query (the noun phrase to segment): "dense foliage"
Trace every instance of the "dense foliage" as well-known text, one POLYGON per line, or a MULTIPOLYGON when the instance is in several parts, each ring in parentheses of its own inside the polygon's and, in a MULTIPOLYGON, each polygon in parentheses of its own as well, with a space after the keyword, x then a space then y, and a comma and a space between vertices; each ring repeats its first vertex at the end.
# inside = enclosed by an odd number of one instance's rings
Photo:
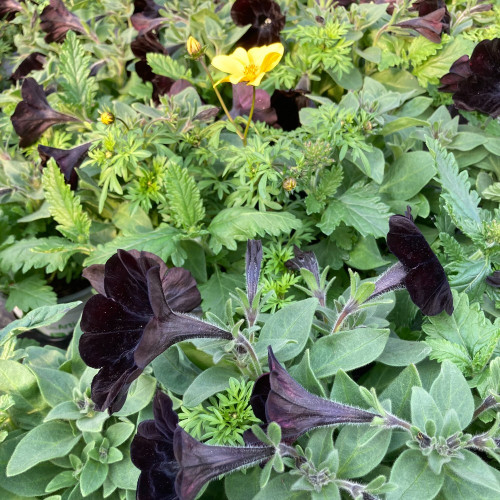
POLYGON ((0 495, 5 500, 150 499, 226 498, 232 500, 371 498, 444 499, 499 498, 500 304, 500 6, 469 0, 391 0, 385 1, 274 0, 134 0, 0 0, 0 289, 7 309, 20 317, 0 330, 0 495), (53 324, 74 330, 68 349, 41 345, 17 335, 53 324), (84 305, 64 299, 90 283, 96 292, 84 305), (82 319, 75 326, 65 314, 83 307, 82 319))

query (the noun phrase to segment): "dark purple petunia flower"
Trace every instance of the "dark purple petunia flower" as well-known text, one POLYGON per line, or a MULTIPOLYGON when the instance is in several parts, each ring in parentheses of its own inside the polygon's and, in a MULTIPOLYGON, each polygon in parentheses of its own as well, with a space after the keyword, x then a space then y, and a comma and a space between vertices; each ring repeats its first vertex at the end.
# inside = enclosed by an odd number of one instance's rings
POLYGON ((494 271, 492 275, 488 276, 486 279, 486 283, 493 287, 498 288, 500 287, 500 271, 494 271))
POLYGON ((300 89, 285 91, 276 89, 271 97, 271 106, 276 110, 278 124, 286 131, 291 131, 301 126, 299 115, 300 109, 312 106, 312 101, 306 96, 306 92, 300 89))
POLYGON ((441 43, 441 34, 446 31, 447 27, 446 23, 443 22, 446 12, 446 8, 440 8, 442 9, 435 10, 424 16, 410 19, 400 22, 394 25, 401 28, 407 28, 416 31, 429 40, 435 43, 441 43))
POLYGON ((159 16, 159 11, 161 7, 152 0, 134 0, 134 13, 131 17, 131 23, 138 32, 149 31, 156 28, 168 20, 160 17, 159 16))
POLYGON ((318 262, 315 255, 313 251, 302 251, 294 244, 294 258, 289 260, 285 262, 285 266, 290 269, 295 270, 299 270, 302 268, 309 270, 314 276, 319 287, 320 282, 319 267, 318 262))
POLYGON ((500 116, 500 37, 492 40, 482 40, 475 48, 470 58, 466 55, 459 58, 450 68, 450 72, 442 77, 440 91, 453 93, 453 100, 457 108, 472 111, 478 111, 489 115, 495 118, 500 116))
POLYGON ((399 262, 385 273, 376 284, 375 292, 370 298, 374 297, 389 290, 404 286, 408 291, 412 300, 425 315, 432 316, 439 314, 444 310, 451 316, 454 310, 451 290, 444 269, 422 234, 412 220, 410 206, 405 215, 391 215, 389 222, 389 232, 387 236, 387 243, 391 252, 398 258, 399 262))
POLYGON ((319 397, 310 393, 294 380, 280 364, 275 357, 271 347, 269 345, 268 352, 270 374, 264 375, 256 381, 250 402, 255 415, 262 415, 264 411, 261 403, 265 400, 265 413, 267 424, 274 420, 282 429, 282 441, 290 445, 301 435, 316 427, 346 424, 370 423, 377 415, 371 412, 339 403, 319 397), (265 392, 269 388, 267 399, 265 399, 265 392))
POLYGON ((78 121, 75 117, 57 112, 51 108, 47 100, 43 87, 36 82, 33 78, 26 78, 23 83, 21 90, 21 94, 23 99, 17 106, 11 119, 15 132, 20 138, 19 147, 26 147, 37 141, 44 131, 55 124, 78 121))
POLYGON ((76 170, 86 158, 91 142, 89 142, 68 150, 39 145, 38 150, 41 160, 42 167, 44 167, 49 159, 49 158, 53 158, 64 176, 66 183, 69 184, 72 190, 76 190, 78 183, 78 176, 76 170))
POLYGON ((16 81, 21 79, 25 77, 32 71, 37 71, 43 69, 46 61, 46 56, 38 52, 34 52, 29 55, 21 62, 17 68, 12 74, 10 78, 11 80, 16 81))
POLYGON ((172 407, 172 402, 168 396, 158 391, 153 404, 154 420, 143 421, 139 424, 138 431, 131 444, 131 457, 133 464, 141 470, 137 488, 137 500, 193 500, 205 483, 217 477, 242 467, 254 464, 270 458, 275 452, 275 448, 271 446, 239 447, 211 446, 202 443, 193 438, 178 426, 178 418, 172 407))
MULTIPOLYGON (((252 97, 253 91, 251 86, 248 86, 245 82, 241 82, 235 85, 232 85, 233 91, 233 105, 230 114, 232 118, 245 115, 249 117, 252 101, 252 97)), ((264 122, 273 127, 277 121, 277 116, 275 111, 271 106, 270 96, 264 89, 255 88, 256 95, 254 111, 252 120, 264 122)))
POLYGON ((50 0, 50 4, 46 7, 45 7, 40 16, 41 23, 40 26, 41 30, 48 34, 43 39, 48 43, 55 42, 60 43, 64 41, 66 34, 69 30, 79 33, 86 33, 79 18, 74 14, 69 11, 61 0, 50 0))
POLYGON ((15 17, 16 13, 22 11, 22 7, 21 4, 14 0, 0 0, 0 19, 5 18, 7 20, 11 20, 15 17))
POLYGON ((279 5, 274 0, 236 0, 231 9, 231 16, 234 22, 238 26, 251 25, 245 34, 238 40, 237 45, 247 49, 267 45, 280 41, 280 33, 285 25, 286 18, 282 13, 279 5))
POLYGON ((148 252, 118 250, 103 266, 93 266, 85 271, 84 275, 100 293, 92 297, 86 304, 82 313, 81 326, 83 333, 79 345, 81 357, 88 366, 101 369, 93 379, 91 391, 96 408, 101 411, 108 409, 110 413, 118 411, 124 404, 129 386, 150 362, 175 343, 194 338, 219 338, 229 340, 233 338, 231 333, 196 318, 172 311, 188 312, 200 304, 201 299, 194 279, 187 270, 180 268, 168 269, 160 258, 148 252))

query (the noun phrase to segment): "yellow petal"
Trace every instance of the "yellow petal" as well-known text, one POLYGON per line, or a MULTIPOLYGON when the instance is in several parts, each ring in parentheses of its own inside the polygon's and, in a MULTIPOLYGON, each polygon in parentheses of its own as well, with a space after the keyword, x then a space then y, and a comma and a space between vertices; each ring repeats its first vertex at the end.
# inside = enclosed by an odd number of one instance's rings
POLYGON ((261 81, 265 75, 265 72, 261 72, 256 78, 251 81, 248 82, 247 85, 257 86, 260 85, 261 81))
POLYGON ((228 78, 231 83, 237 85, 235 84, 242 82, 240 81, 244 81, 245 76, 241 74, 237 74, 239 75, 230 75, 228 78))
POLYGON ((266 55, 262 63, 261 67, 260 67, 262 72, 268 72, 270 71, 278 64, 282 57, 282 54, 276 53, 278 52, 274 52, 266 55))
POLYGON ((227 76, 217 81, 214 85, 214 86, 218 86, 221 82, 222 83, 230 81, 230 76, 227 76))
POLYGON ((215 68, 226 73, 233 74, 243 74, 245 66, 242 62, 232 56, 223 55, 219 55, 214 57, 211 63, 215 68))
POLYGON ((268 54, 272 53, 276 53, 280 55, 278 62, 284 52, 284 46, 278 42, 260 47, 255 47, 251 48, 248 52, 248 56, 251 61, 258 67, 260 67, 268 54))
POLYGON ((233 57, 240 61, 243 66, 247 66, 250 62, 249 55, 247 51, 241 47, 238 47, 231 55, 230 57, 233 57))

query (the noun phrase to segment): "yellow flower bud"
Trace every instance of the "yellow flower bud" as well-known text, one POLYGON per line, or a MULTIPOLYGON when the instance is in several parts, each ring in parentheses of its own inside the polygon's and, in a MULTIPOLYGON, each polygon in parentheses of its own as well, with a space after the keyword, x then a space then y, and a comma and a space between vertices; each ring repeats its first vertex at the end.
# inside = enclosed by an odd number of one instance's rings
POLYGON ((115 116, 110 112, 104 112, 100 114, 100 119, 103 124, 108 125, 112 124, 115 120, 115 116))
POLYGON ((282 187, 287 191, 289 192, 296 188, 297 184, 297 180, 295 178, 291 177, 288 177, 284 179, 282 183, 282 187))
POLYGON ((202 50, 202 47, 200 43, 194 37, 190 36, 189 37, 187 41, 186 46, 188 54, 194 57, 195 57, 199 56, 202 50))

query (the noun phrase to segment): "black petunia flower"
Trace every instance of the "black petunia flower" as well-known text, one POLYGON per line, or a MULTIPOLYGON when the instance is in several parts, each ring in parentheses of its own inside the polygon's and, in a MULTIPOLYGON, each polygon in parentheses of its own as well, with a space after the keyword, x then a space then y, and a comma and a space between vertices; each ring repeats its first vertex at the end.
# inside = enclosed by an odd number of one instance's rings
POLYGON ((278 124, 286 131, 291 131, 301 126, 299 115, 300 109, 312 106, 312 101, 305 95, 306 91, 297 89, 287 91, 276 89, 271 97, 271 106, 276 110, 278 124))
POLYGON ((194 338, 212 338, 233 339, 231 333, 196 318, 172 311, 187 312, 199 305, 201 300, 195 280, 187 270, 180 268, 169 269, 159 257, 148 252, 118 250, 103 266, 91 266, 83 274, 100 293, 92 297, 86 304, 82 313, 81 326, 83 333, 79 343, 81 357, 88 366, 101 369, 93 379, 91 390, 92 398, 98 410, 108 409, 111 414, 122 407, 126 399, 128 388, 150 362, 175 343, 194 338))
POLYGON ((10 78, 11 80, 16 81, 21 79, 25 77, 32 71, 37 71, 43 69, 46 61, 46 56, 38 52, 34 52, 29 55, 21 62, 17 68, 12 74, 10 78))
POLYGON ((493 287, 498 288, 500 287, 500 271, 494 271, 492 275, 488 276, 486 279, 486 283, 493 287))
POLYGON ((406 214, 391 216, 389 222, 389 232, 387 236, 387 243, 390 250, 400 262, 388 270, 376 283, 376 288, 370 299, 387 291, 401 287, 405 287, 408 291, 412 300, 425 315, 432 316, 439 314, 444 310, 451 316, 454 310, 451 290, 444 269, 422 234, 413 221, 410 208, 408 207, 406 214))
POLYGON ((4 18, 9 21, 15 17, 16 13, 22 11, 22 6, 17 1, 13 0, 0 0, 0 19, 4 18))
POLYGON ((41 23, 40 26, 41 30, 47 33, 43 40, 48 43, 55 42, 60 43, 64 41, 66 34, 69 30, 79 33, 86 33, 79 18, 74 14, 69 11, 61 0, 50 0, 50 4, 46 7, 45 7, 40 16, 41 23))
POLYGON ((43 87, 36 82, 33 78, 26 78, 23 83, 21 90, 21 94, 23 99, 17 106, 11 119, 15 132, 20 138, 19 147, 26 147, 37 141, 44 131, 55 124, 78 121, 75 117, 57 112, 51 108, 47 100, 43 87))
POLYGON ((482 40, 475 48, 470 58, 466 55, 459 58, 450 68, 450 72, 442 77, 440 91, 453 93, 453 100, 456 108, 472 111, 478 111, 489 115, 495 118, 500 116, 500 37, 492 40, 482 40))
POLYGON ((137 488, 137 500, 193 500, 205 483, 215 478, 244 466, 251 465, 269 459, 275 452, 275 448, 271 446, 237 447, 211 446, 202 443, 193 438, 178 426, 178 418, 172 407, 172 402, 168 396, 158 391, 153 404, 154 420, 143 421, 139 424, 138 431, 131 444, 131 457, 133 464, 141 470, 137 488))
MULTIPOLYGON (((270 372, 259 378, 255 384, 250 402, 255 415, 268 423, 275 421, 282 429, 282 441, 290 445, 301 435, 316 427, 346 424, 370 423, 377 415, 371 412, 339 403, 319 397, 310 393, 294 380, 280 364, 275 357, 271 347, 268 346, 268 359, 270 372), (266 398, 266 390, 269 391, 266 398)), ((247 433, 248 441, 254 441, 247 433)))
POLYGON ((78 177, 76 170, 86 158, 91 142, 89 142, 68 150, 39 145, 38 150, 41 160, 42 167, 44 167, 49 159, 49 158, 53 158, 64 176, 66 183, 69 184, 72 190, 76 190, 78 183, 78 177))
POLYGON ((282 13, 279 5, 274 0, 236 0, 231 9, 231 16, 234 22, 238 26, 242 26, 251 25, 244 35, 238 40, 237 45, 247 49, 267 45, 280 41, 280 33, 285 25, 286 18, 282 13))
POLYGON ((412 18, 393 25, 402 28, 406 28, 414 30, 434 43, 441 43, 441 34, 447 30, 449 26, 444 20, 447 10, 444 8, 440 8, 421 17, 412 18))
POLYGON ((149 31, 156 28, 168 20, 160 17, 159 16, 159 11, 161 7, 152 0, 134 0, 134 12, 131 18, 131 23, 136 30, 140 32, 149 31))

